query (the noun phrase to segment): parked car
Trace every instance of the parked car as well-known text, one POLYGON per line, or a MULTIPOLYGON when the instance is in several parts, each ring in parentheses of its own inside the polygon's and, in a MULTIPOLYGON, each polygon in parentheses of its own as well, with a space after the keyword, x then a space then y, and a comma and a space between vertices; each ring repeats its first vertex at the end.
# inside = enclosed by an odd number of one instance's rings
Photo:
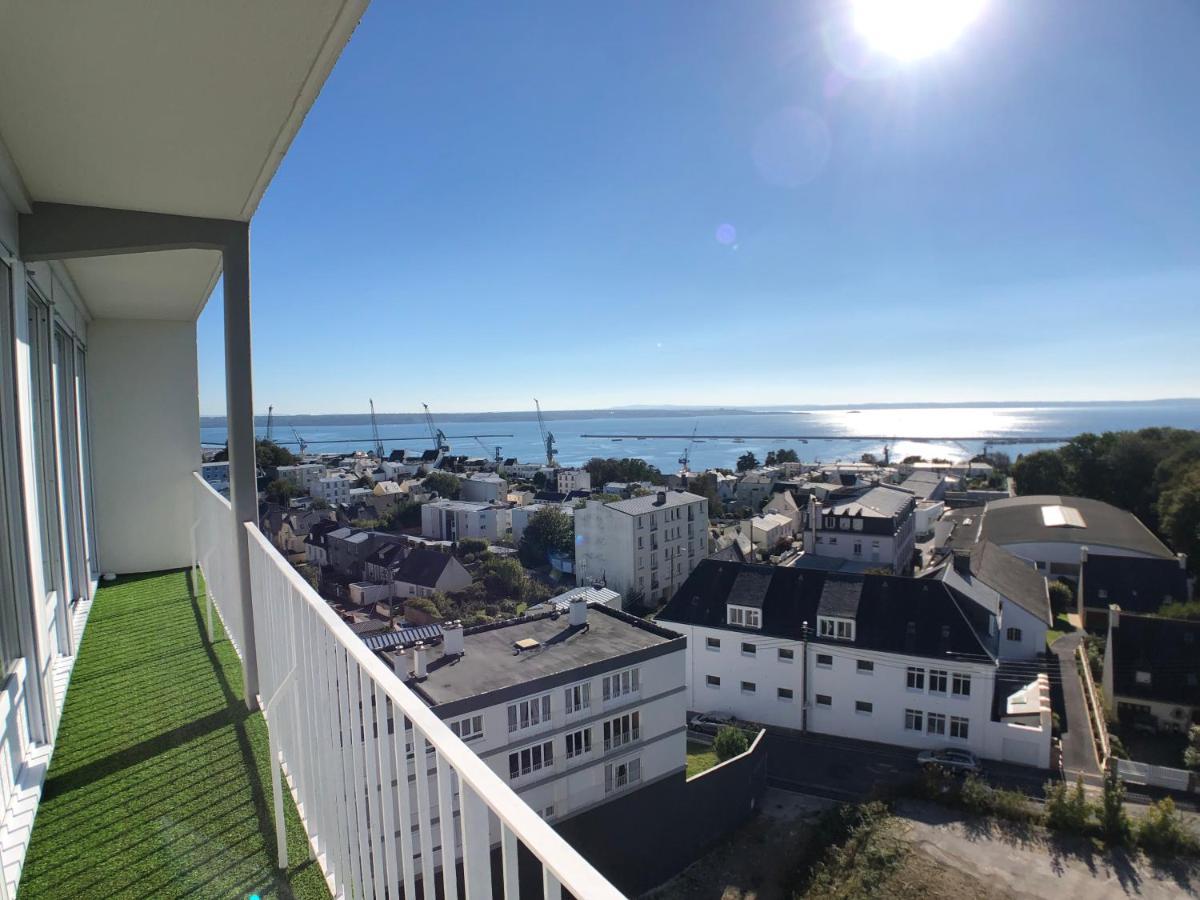
POLYGON ((978 773, 983 771, 978 759, 971 751, 953 748, 923 751, 917 755, 918 763, 923 766, 938 766, 954 772, 967 773, 978 773))
POLYGON ((708 712, 696 716, 689 722, 689 728, 700 733, 714 735, 723 727, 727 725, 736 724, 737 720, 732 714, 721 712, 708 712))

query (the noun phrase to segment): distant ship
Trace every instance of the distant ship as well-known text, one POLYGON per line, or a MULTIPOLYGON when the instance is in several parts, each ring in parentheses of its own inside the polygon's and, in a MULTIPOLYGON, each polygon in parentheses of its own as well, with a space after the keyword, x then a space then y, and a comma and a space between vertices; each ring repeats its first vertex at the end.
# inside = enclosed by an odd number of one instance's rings
POLYGON ((849 409, 848 414, 858 414, 862 411, 856 409, 854 410, 850 410, 849 409))

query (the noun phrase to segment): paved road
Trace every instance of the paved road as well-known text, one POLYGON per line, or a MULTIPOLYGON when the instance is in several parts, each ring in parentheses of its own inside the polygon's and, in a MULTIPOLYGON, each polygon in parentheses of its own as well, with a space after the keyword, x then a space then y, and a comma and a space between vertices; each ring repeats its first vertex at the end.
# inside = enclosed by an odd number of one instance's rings
POLYGON ((1077 670, 1075 652, 1083 637, 1083 632, 1075 632, 1062 637, 1051 646, 1051 650, 1058 663, 1062 706, 1060 713, 1062 729, 1061 737, 1063 754, 1063 766, 1068 780, 1072 780, 1081 773, 1087 782, 1102 776, 1096 758, 1093 733, 1081 678, 1077 670))
MULTIPOLYGON (((768 781, 774 786, 838 800, 853 801, 868 795, 877 786, 900 785, 912 779, 919 771, 916 750, 889 745, 814 734, 768 732, 766 737, 768 781)), ((1034 796, 1040 796, 1049 773, 1029 767, 987 761, 984 772, 992 783, 1023 790, 1034 796)))

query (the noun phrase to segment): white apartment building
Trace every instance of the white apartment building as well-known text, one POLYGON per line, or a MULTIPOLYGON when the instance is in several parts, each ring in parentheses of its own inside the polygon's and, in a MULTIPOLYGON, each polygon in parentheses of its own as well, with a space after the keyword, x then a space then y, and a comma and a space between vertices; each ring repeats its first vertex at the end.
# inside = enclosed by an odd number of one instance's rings
MULTIPOLYGON (((680 636, 658 626, 600 605, 590 606, 581 595, 569 604, 568 614, 541 613, 510 622, 465 629, 453 622, 442 626, 443 642, 438 646, 384 654, 409 685, 526 803, 547 819, 560 820, 680 772, 686 767, 685 642, 680 636)), ((390 635, 375 641, 385 645, 390 635)))
POLYGON ((506 536, 511 527, 512 508, 505 504, 439 499, 422 504, 422 537, 434 540, 456 541, 468 537, 494 541, 506 536))
POLYGON ((639 595, 649 603, 670 598, 707 553, 708 510, 706 498, 688 492, 660 491, 654 494, 613 502, 589 501, 575 512, 576 553, 576 577, 579 584, 602 582, 628 598, 639 595))
POLYGON ((460 480, 460 499, 465 501, 480 502, 503 502, 507 499, 508 487, 508 482, 503 478, 493 473, 475 473, 460 480))
POLYGON ((295 465, 278 467, 276 471, 279 479, 288 481, 296 486, 302 494, 318 496, 319 483, 326 475, 327 470, 324 464, 318 463, 305 463, 295 465))
POLYGON ((934 580, 874 575, 848 575, 709 560, 702 564, 655 620, 688 638, 688 709, 694 712, 722 712, 762 724, 922 749, 958 745, 984 757, 1043 767, 1049 766, 1051 729, 1048 677, 1022 665, 1010 676, 995 657, 996 624, 989 612, 934 580))
POLYGON ((332 506, 349 503, 351 498, 350 491, 357 481, 347 473, 332 473, 318 479, 310 489, 311 495, 315 498, 324 500, 332 506))
POLYGON ((567 494, 573 491, 591 491, 591 474, 585 469, 558 469, 557 474, 557 489, 559 493, 567 494))
POLYGON ((206 462, 201 464, 201 477, 219 493, 228 495, 229 485, 229 464, 227 460, 223 462, 206 462))

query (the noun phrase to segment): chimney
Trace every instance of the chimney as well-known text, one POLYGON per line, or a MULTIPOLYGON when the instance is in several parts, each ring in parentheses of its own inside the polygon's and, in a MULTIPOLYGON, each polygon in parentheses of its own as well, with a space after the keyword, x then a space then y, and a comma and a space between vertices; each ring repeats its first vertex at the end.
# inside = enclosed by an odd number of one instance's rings
POLYGON ((953 552, 953 564, 955 571, 964 576, 970 576, 970 551, 965 549, 955 549, 953 552))
POLYGON ((402 680, 407 679, 406 664, 406 654, 402 651, 397 651, 392 656, 392 660, 393 670, 398 677, 402 680))
POLYGON ((569 602, 569 626, 574 627, 582 626, 587 623, 588 611, 588 607, 587 600, 582 596, 575 596, 569 602))
POLYGON ((421 679, 426 677, 426 662, 424 652, 425 648, 423 642, 418 642, 412 649, 412 677, 416 679, 421 679))
POLYGON ((1176 554, 1180 569, 1187 571, 1187 553, 1180 552, 1176 554))
POLYGON ((1080 551, 1080 561, 1081 565, 1085 564, 1088 560, 1089 551, 1087 546, 1081 546, 1080 551))
POLYGON ((443 634, 443 654, 449 656, 462 656, 465 652, 464 632, 461 620, 455 620, 443 624, 442 628, 443 634))
POLYGON ((663 506, 666 502, 667 496, 665 491, 658 491, 657 496, 656 505, 663 506))

